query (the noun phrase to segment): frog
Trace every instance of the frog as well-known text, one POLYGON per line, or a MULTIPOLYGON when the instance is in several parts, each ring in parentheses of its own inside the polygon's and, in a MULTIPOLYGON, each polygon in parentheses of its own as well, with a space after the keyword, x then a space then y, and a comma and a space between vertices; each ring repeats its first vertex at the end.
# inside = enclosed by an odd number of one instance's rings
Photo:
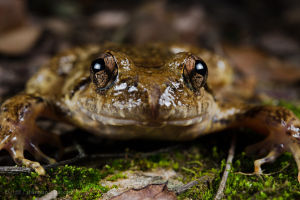
MULTIPOLYGON (((300 171, 300 121, 293 112, 283 107, 231 101, 227 98, 222 98, 222 91, 233 83, 234 72, 227 59, 211 51, 198 47, 176 44, 150 44, 138 45, 106 43, 98 45, 88 45, 67 50, 54 57, 46 64, 27 82, 24 90, 3 102, 0 109, 0 150, 8 151, 15 163, 32 169, 40 175, 47 174, 40 161, 51 163, 57 162, 42 152, 39 146, 43 143, 61 146, 60 138, 49 130, 45 130, 37 125, 37 120, 41 117, 70 124, 100 137, 122 140, 139 139, 183 141, 192 140, 201 136, 229 129, 234 129, 242 127, 251 129, 266 137, 261 141, 246 148, 251 152, 264 152, 264 155, 254 161, 254 174, 263 174, 262 165, 274 161, 284 152, 291 152, 300 171), (32 154, 34 159, 27 159, 24 155, 25 150, 32 154)), ((297 180, 300 182, 300 172, 297 180)))

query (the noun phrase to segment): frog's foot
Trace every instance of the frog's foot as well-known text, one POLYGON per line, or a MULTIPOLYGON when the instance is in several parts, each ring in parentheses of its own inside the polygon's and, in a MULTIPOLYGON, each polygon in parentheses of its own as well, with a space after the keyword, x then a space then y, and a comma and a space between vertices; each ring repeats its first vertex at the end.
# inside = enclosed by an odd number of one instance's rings
POLYGON ((245 152, 255 152, 259 154, 263 154, 267 153, 267 155, 261 159, 255 160, 254 165, 254 172, 257 174, 262 174, 261 165, 267 163, 275 161, 277 157, 281 155, 283 152, 288 151, 292 153, 295 160, 297 164, 298 170, 298 180, 300 183, 300 121, 290 110, 280 107, 262 106, 260 107, 255 107, 247 112, 245 114, 245 118, 243 124, 257 131, 268 135, 266 139, 262 141, 247 148, 245 152))
MULTIPOLYGON (((47 138, 49 141, 49 143, 53 143, 53 141, 58 141, 59 138, 55 135, 47 135, 43 132, 37 127, 36 127, 34 132, 40 137, 26 138, 17 138, 15 135, 14 137, 10 139, 9 144, 3 149, 6 149, 10 154, 14 160, 18 165, 23 165, 30 168, 34 169, 39 175, 45 175, 45 171, 43 167, 41 166, 39 162, 35 162, 27 159, 24 156, 24 151, 26 150, 32 155, 33 155, 36 160, 43 161, 49 164, 52 164, 56 162, 56 160, 48 156, 42 152, 38 146, 39 146, 39 144, 45 143, 47 138), (26 145, 25 143, 26 140, 26 145)), ((59 141, 58 144, 60 144, 59 141)))
POLYGON ((274 162, 278 156, 280 156, 284 151, 284 149, 282 145, 275 145, 273 140, 272 142, 272 137, 268 137, 262 141, 255 144, 247 147, 246 149, 246 153, 248 154, 255 155, 255 154, 261 156, 266 154, 267 152, 268 154, 266 156, 260 159, 255 160, 254 163, 254 173, 258 175, 264 174, 260 166, 266 163, 274 162))
POLYGON ((23 166, 36 170, 34 171, 40 175, 45 175, 45 169, 41 166, 39 162, 35 162, 27 159, 24 157, 24 150, 22 148, 12 147, 8 149, 8 150, 10 154, 16 163, 16 164, 21 165, 25 165, 23 166))
POLYGON ((49 133, 41 129, 37 126, 35 122, 38 117, 46 113, 47 108, 47 104, 39 98, 28 95, 19 95, 7 100, 1 107, 0 114, 0 150, 4 149, 8 151, 16 163, 33 169, 40 175, 44 175, 45 171, 43 167, 37 162, 29 160, 24 157, 24 151, 26 150, 32 154, 37 160, 42 160, 48 163, 53 163, 56 161, 54 159, 47 156, 40 150, 39 145, 45 143, 50 144, 61 147, 60 141, 57 135, 49 133))
POLYGON ((265 164, 266 163, 273 162, 275 161, 277 157, 281 155, 282 151, 278 149, 274 149, 272 150, 267 154, 268 155, 260 159, 255 160, 254 163, 254 173, 257 174, 263 174, 263 171, 261 169, 261 165, 265 164))

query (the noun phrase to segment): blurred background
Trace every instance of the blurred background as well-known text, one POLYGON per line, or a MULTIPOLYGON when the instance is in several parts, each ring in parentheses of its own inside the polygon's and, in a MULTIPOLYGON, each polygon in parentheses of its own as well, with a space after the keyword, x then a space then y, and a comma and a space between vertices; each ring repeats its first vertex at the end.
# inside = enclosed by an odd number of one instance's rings
POLYGON ((151 1, 133 0, 114 1, 80 0, 75 1, 69 0, 0 0, 0 101, 9 96, 23 89, 25 81, 42 65, 58 52, 80 45, 93 44, 99 44, 109 41, 120 43, 140 44, 152 42, 163 42, 186 43, 213 51, 228 58, 239 75, 245 87, 252 88, 264 101, 270 98, 279 99, 285 99, 299 104, 300 82, 300 3, 296 0, 287 0, 283 1, 275 0, 260 1, 246 0, 221 1, 213 0, 193 1, 189 0, 183 1, 176 0, 172 1, 162 0, 151 1))

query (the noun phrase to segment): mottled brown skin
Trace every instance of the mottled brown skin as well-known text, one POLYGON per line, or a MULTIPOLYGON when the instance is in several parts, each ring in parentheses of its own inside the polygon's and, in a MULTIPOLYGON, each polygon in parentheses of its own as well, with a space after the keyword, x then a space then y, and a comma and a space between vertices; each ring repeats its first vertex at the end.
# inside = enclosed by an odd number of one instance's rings
MULTIPOLYGON (((232 69, 224 59, 208 51, 192 47, 176 45, 161 45, 157 44, 135 47, 112 44, 107 44, 100 46, 91 46, 70 50, 55 57, 28 81, 25 91, 7 100, 2 104, 0 114, 0 149, 8 150, 16 163, 30 167, 40 174, 45 174, 43 167, 38 163, 24 158, 23 151, 28 150, 39 160, 43 159, 51 163, 55 161, 41 152, 37 145, 45 142, 60 145, 58 138, 53 134, 47 132, 36 126, 36 118, 45 117, 56 120, 61 120, 79 127, 102 137, 121 139, 144 138, 170 140, 190 140, 202 135, 211 133, 229 128, 244 127, 249 127, 267 136, 265 140, 248 148, 251 153, 257 151, 267 153, 267 157, 254 161, 256 173, 262 173, 260 166, 265 163, 273 161, 284 151, 292 151, 300 172, 300 121, 292 112, 282 107, 266 106, 254 106, 225 103, 214 97, 216 93, 220 94, 223 88, 229 87, 232 79, 232 69), (195 66, 201 59, 207 63, 209 76, 196 72, 195 66), (98 58, 105 62, 105 71, 94 71, 91 67, 91 62, 98 58)), ((297 178, 300 182, 300 173, 297 178)))

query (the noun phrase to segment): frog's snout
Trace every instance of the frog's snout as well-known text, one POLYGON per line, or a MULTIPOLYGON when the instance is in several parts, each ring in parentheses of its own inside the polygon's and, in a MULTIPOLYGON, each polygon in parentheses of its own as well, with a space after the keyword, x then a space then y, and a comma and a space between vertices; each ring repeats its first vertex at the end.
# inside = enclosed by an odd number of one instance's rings
POLYGON ((151 88, 147 90, 148 96, 148 100, 150 111, 151 117, 153 120, 158 118, 159 114, 159 108, 160 110, 159 102, 161 95, 161 90, 159 86, 159 85, 154 83, 151 88))

